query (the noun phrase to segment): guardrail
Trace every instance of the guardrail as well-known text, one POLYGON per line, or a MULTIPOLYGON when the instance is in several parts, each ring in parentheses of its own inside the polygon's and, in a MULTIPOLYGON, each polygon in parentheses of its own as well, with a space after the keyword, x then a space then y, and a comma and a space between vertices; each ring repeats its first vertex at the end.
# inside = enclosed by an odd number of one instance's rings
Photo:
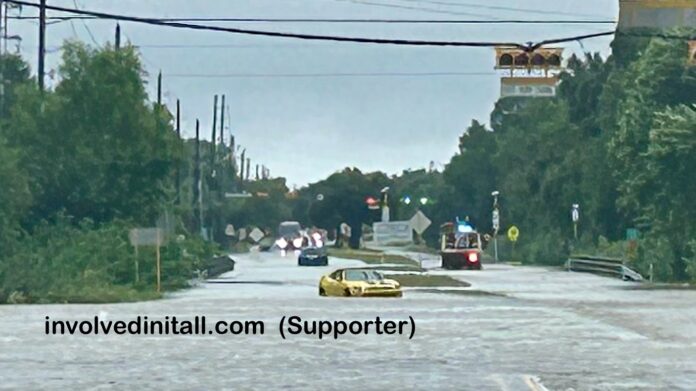
POLYGON ((584 272, 622 278, 622 280, 639 281, 643 281, 642 275, 626 266, 624 260, 615 258, 581 255, 576 255, 570 257, 566 262, 565 266, 568 271, 584 272))

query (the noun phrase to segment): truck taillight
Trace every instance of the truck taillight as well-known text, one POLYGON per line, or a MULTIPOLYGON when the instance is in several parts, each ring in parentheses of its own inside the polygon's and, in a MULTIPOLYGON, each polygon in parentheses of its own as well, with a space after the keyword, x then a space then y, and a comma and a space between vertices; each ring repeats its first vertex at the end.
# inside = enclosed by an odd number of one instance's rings
POLYGON ((478 254, 476 253, 469 253, 468 258, 469 262, 475 263, 478 262, 478 254))

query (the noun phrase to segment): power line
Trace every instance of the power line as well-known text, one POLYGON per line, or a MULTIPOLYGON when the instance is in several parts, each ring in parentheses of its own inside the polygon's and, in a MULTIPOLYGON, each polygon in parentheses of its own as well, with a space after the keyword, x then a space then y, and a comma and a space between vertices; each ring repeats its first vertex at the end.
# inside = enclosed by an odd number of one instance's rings
POLYGON ((526 13, 544 15, 583 17, 601 17, 598 15, 587 14, 579 13, 574 13, 558 11, 551 11, 523 8, 504 6, 489 5, 470 3, 464 3, 448 1, 434 0, 402 0, 400 1, 415 3, 423 3, 453 7, 461 7, 502 11, 508 11, 522 13, 526 13))
POLYGON ((400 9, 414 11, 422 11, 430 13, 453 15, 457 15, 479 17, 484 17, 486 18, 499 19, 486 14, 471 13, 469 12, 449 11, 445 10, 416 6, 411 6, 388 3, 382 3, 373 1, 357 0, 333 0, 339 2, 346 2, 361 5, 375 6, 380 7, 387 8, 400 9))
POLYGON ((363 73, 357 72, 341 72, 339 73, 238 73, 216 74, 175 73, 165 75, 169 78, 344 78, 367 77, 439 77, 462 76, 497 76, 496 72, 367 72, 363 73))
MULTIPOLYGON (((352 24, 616 24, 616 20, 602 19, 596 19, 588 20, 580 19, 558 20, 532 19, 495 19, 497 20, 483 19, 365 19, 297 18, 237 18, 203 17, 194 18, 184 17, 177 18, 147 18, 149 19, 164 22, 224 22, 247 23, 329 23, 352 24)), ((58 21, 85 20, 101 20, 105 18, 82 15, 74 16, 57 16, 47 17, 47 20, 58 21)), ((39 18, 33 16, 14 16, 8 18, 18 20, 35 20, 39 18)))
MULTIPOLYGON (((92 32, 84 21, 82 23, 84 27, 91 39, 94 44, 98 47, 100 47, 99 43, 96 40, 92 32)), ((76 9, 77 9, 81 8, 78 6, 77 0, 73 0, 73 3, 76 9)))
MULTIPOLYGON (((105 19, 127 21, 147 24, 168 27, 207 31, 214 31, 261 36, 291 38, 309 40, 379 44, 424 46, 483 47, 509 46, 529 50, 533 50, 547 43, 554 43, 569 42, 603 36, 614 35, 613 31, 576 36, 543 41, 535 44, 530 41, 526 46, 518 43, 506 42, 428 41, 424 40, 391 39, 365 38, 342 36, 318 35, 234 28, 176 22, 162 22, 155 19, 144 18, 99 12, 73 9, 55 6, 45 6, 49 10, 67 12, 84 15, 89 15, 105 19)), ((19 0, 5 0, 6 2, 30 7, 40 7, 37 4, 19 0)))

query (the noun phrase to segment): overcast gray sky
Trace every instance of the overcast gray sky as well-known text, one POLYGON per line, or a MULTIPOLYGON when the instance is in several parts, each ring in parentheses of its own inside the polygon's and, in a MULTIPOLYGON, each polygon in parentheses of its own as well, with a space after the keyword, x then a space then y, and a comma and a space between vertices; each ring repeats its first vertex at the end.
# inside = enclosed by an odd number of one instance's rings
MULTIPOLYGON (((499 75, 494 70, 493 49, 425 47, 399 47, 369 44, 316 42, 174 29, 122 22, 123 38, 140 47, 150 79, 149 91, 154 98, 156 73, 163 70, 165 102, 173 109, 177 97, 182 101, 184 134, 192 137, 194 120, 200 117, 204 133, 210 138, 213 94, 226 94, 231 117, 227 120, 239 143, 245 147, 253 162, 267 164, 274 176, 287 176, 289 184, 301 185, 318 180, 346 166, 355 166, 365 171, 381 170, 393 174, 405 169, 426 167, 431 160, 444 165, 456 151, 458 137, 473 119, 486 122, 500 91, 499 75), (480 74, 460 76, 338 77, 197 77, 191 75, 370 73, 408 73, 468 72, 480 74)), ((145 0, 48 0, 48 4, 147 17, 334 18, 476 19, 618 19, 618 1, 596 0, 265 0, 145 0)), ((527 42, 611 30, 613 25, 424 25, 269 23, 217 23, 221 25, 278 31, 404 39, 527 42)), ((65 39, 77 38, 91 44, 112 41, 115 22, 91 20, 56 23, 47 27, 48 70, 55 68, 60 55, 58 48, 65 39)), ((10 34, 21 34, 23 54, 35 69, 38 29, 36 21, 10 22, 10 34)), ((566 44, 567 53, 597 50, 608 56, 611 37, 566 44)), ((35 9, 24 9, 23 15, 36 15, 35 9)))

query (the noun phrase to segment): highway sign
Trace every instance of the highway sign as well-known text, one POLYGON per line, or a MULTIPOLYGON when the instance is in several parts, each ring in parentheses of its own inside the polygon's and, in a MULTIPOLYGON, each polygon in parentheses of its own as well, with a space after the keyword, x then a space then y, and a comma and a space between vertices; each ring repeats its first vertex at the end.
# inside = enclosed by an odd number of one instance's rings
POLYGON ((422 211, 418 211, 409 221, 412 228, 414 230, 420 235, 433 223, 422 211))
POLYGON ((508 229, 507 233, 508 239, 513 242, 515 242, 518 240, 519 236, 519 230, 516 226, 512 226, 508 229))
POLYGON ((265 236, 263 232, 258 228, 254 227, 252 230, 249 234, 249 238, 253 240, 256 244, 257 243, 265 236))

